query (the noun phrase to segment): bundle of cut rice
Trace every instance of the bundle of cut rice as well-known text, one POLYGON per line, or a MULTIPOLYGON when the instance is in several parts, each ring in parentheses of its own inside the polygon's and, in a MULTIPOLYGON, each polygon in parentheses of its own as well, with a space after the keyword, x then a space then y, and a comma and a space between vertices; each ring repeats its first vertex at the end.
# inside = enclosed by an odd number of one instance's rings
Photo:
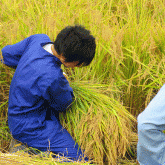
POLYGON ((127 150, 130 145, 135 139, 134 138, 138 136, 132 130, 133 124, 136 120, 125 108, 125 107, 113 98, 107 95, 107 89, 108 89, 107 85, 100 84, 91 84, 84 82, 73 82, 70 84, 73 89, 76 100, 74 102, 71 108, 64 113, 60 113, 60 119, 62 124, 83 149, 85 149, 85 154, 90 158, 100 165, 111 164, 116 164, 117 158, 124 156, 127 150))

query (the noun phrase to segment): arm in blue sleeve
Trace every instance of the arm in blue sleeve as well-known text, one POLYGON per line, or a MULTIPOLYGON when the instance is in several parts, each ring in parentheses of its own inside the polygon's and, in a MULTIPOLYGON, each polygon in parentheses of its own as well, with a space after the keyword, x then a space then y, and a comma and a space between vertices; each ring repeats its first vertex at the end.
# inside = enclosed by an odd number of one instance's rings
POLYGON ((138 135, 137 154, 137 158, 140 164, 141 165, 164 165, 165 163, 165 134, 161 131, 165 130, 165 85, 163 85, 163 86, 147 107, 138 117, 138 135))
POLYGON ((32 36, 29 37, 17 43, 12 45, 8 45, 3 48, 2 51, 3 60, 0 61, 2 62, 6 65, 13 68, 16 68, 20 59, 22 55, 28 47, 28 45, 32 36))
POLYGON ((65 111, 68 106, 72 103, 74 96, 72 88, 70 87, 68 82, 64 76, 62 75, 60 79, 58 79, 54 80, 51 84, 47 89, 44 95, 44 98, 49 102, 50 106, 54 108, 55 110, 60 112, 65 111))

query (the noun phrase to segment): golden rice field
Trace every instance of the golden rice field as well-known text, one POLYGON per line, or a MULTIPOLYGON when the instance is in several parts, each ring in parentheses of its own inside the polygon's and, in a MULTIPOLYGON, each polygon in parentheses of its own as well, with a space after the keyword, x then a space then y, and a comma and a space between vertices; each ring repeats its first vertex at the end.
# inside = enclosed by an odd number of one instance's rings
MULTIPOLYGON (((65 27, 69 25, 81 24, 91 31, 91 33, 96 39, 96 52, 95 57, 90 66, 82 68, 69 69, 63 67, 62 69, 68 74, 70 85, 73 89, 77 100, 76 100, 71 108, 65 113, 61 113, 60 118, 62 124, 67 129, 78 144, 85 150, 85 154, 94 161, 95 164, 102 165, 112 165, 121 164, 134 165, 138 164, 136 158, 136 147, 138 138, 137 133, 137 124, 136 119, 138 114, 143 111, 147 105, 164 83, 165 77, 165 37, 165 0, 66 0, 25 0, 0 0, 0 49, 7 45, 16 43, 31 35, 43 33, 46 34, 54 41, 58 33, 65 27)), ((1 164, 12 162, 14 164, 63 164, 52 158, 30 156, 20 152, 11 156, 8 152, 11 136, 6 121, 7 121, 8 99, 10 83, 15 70, 0 64, 0 152, 0 158, 1 164)), ((69 164, 83 164, 82 162, 78 163, 66 163, 69 164)))

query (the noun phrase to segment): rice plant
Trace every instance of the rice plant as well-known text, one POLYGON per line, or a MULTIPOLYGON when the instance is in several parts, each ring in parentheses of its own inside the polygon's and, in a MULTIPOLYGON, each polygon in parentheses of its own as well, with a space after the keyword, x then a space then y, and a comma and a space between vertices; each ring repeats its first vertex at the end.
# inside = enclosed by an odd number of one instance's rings
POLYGON ((8 149, 9 141, 9 140, 11 136, 9 132, 9 129, 7 125, 7 112, 8 102, 9 88, 12 76, 12 69, 10 69, 7 67, 6 67, 0 63, 0 147, 2 151, 6 151, 8 149))
MULTIPOLYGON (((74 138, 85 151, 88 156, 101 164, 105 162, 112 165, 128 152, 130 145, 136 146, 137 139, 135 118, 147 105, 164 83, 165 77, 165 72, 164 68, 165 64, 164 52, 165 48, 164 30, 165 22, 165 5, 163 0, 104 0, 106 1, 93 0, 89 1, 85 0, 52 0, 46 1, 42 0, 38 1, 34 0, 1 0, 0 3, 0 49, 6 45, 13 44, 33 34, 44 33, 48 35, 53 41, 60 30, 69 25, 81 24, 90 30, 92 34, 96 37, 97 45, 95 58, 89 67, 83 68, 77 68, 72 70, 64 68, 63 69, 68 75, 70 80, 70 84, 74 90, 74 93, 77 99, 70 110, 61 115, 61 121, 74 138)), ((14 71, 0 64, 0 131, 0 147, 6 150, 10 139, 10 135, 6 124, 9 87, 14 71)), ((127 160, 125 164, 131 164, 127 160)))
POLYGON ((107 86, 102 84, 92 84, 85 82, 72 82, 71 86, 73 89, 75 94, 76 100, 72 106, 72 108, 64 114, 61 114, 61 122, 75 139, 82 148, 85 149, 86 155, 92 159, 94 159, 96 163, 100 164, 115 164, 117 158, 125 156, 126 151, 130 145, 135 134, 131 130, 132 126, 131 122, 136 120, 121 104, 112 97, 108 97, 105 93, 107 92, 107 86))

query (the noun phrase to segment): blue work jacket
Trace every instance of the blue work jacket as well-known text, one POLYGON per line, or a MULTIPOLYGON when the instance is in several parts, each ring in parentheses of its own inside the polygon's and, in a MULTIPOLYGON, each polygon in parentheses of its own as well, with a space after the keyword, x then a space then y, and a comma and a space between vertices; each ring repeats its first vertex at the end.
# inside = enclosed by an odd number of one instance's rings
MULTIPOLYGON (((61 61, 55 56, 43 49, 44 44, 52 43, 47 35, 43 34, 37 34, 29 37, 13 45, 7 45, 2 49, 3 63, 8 66, 16 69, 11 83, 9 95, 8 118, 8 122, 10 130, 14 138, 19 140, 24 141, 21 137, 23 136, 23 133, 27 133, 27 136, 38 136, 39 132, 44 126, 43 122, 47 119, 54 120, 59 120, 58 118, 59 112, 65 111, 66 109, 71 103, 74 96, 73 91, 69 84, 67 80, 64 76, 61 67, 61 61)), ((35 141, 32 142, 35 143, 35 141)))

